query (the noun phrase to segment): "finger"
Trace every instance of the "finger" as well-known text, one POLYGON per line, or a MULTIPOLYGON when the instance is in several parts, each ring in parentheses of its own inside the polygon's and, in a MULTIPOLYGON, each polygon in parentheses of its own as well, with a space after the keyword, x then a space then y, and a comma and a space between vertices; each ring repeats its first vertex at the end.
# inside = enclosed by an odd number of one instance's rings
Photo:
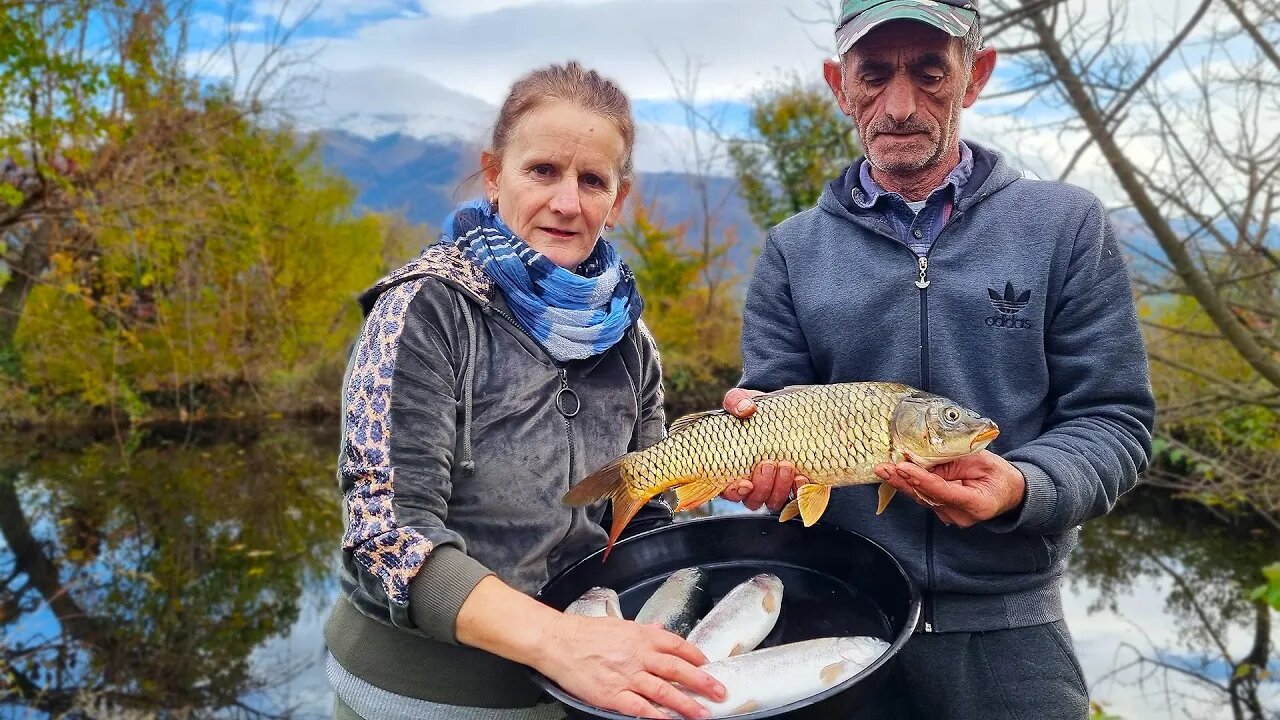
POLYGON ((766 460, 759 463, 751 478, 753 488, 745 503, 751 510, 756 510, 767 501, 772 493, 778 470, 778 464, 773 461, 766 460))
POLYGON ((682 659, 695 667, 699 667, 707 663, 707 659, 698 647, 686 641, 678 635, 665 630, 659 630, 654 645, 659 652, 682 659))
POLYGON ((873 470, 874 474, 881 479, 886 481, 890 480, 891 476, 895 474, 895 465, 891 463, 882 463, 876 465, 873 470))
POLYGON ((733 502, 742 502, 750 493, 753 488, 752 483, 748 480, 740 480, 737 484, 728 486, 721 494, 720 497, 733 502))
POLYGON ((668 708, 687 718, 705 718, 710 714, 700 705, 686 694, 677 689, 670 683, 652 674, 646 672, 638 675, 633 682, 633 688, 644 698, 656 705, 668 708))
POLYGON ((676 657, 669 655, 654 655, 652 660, 646 663, 646 670, 665 681, 678 684, 705 697, 718 701, 723 700, 726 690, 720 682, 704 671, 676 657))
POLYGON ((784 463, 779 465, 774 486, 768 497, 766 503, 771 511, 778 512, 786 505, 788 497, 794 488, 795 476, 795 468, 789 463, 784 463))
POLYGON ((612 709, 620 713, 636 717, 653 718, 668 718, 660 709, 640 695, 629 690, 617 694, 615 701, 611 702, 612 709))
POLYGON ((761 393, 740 388, 735 388, 728 391, 723 400, 723 408, 732 415, 744 419, 749 417, 755 412, 756 406, 752 398, 761 393))
POLYGON ((898 482, 894 482, 895 487, 903 487, 898 483, 906 483, 907 487, 918 491, 935 502, 951 509, 967 512, 972 510, 972 506, 975 501, 975 491, 961 483, 948 481, 937 475, 912 464, 904 463, 898 465, 895 471, 898 482))

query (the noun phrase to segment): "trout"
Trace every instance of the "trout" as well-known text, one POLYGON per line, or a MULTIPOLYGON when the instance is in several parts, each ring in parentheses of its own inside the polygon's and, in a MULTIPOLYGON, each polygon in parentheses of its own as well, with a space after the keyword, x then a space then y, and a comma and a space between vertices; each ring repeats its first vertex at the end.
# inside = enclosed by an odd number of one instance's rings
POLYGON ((590 589, 564 609, 565 614, 577 615, 587 617, 612 617, 621 619, 623 617, 620 607, 618 595, 614 590, 598 586, 590 589))
POLYGON ((710 604, 710 597, 703 585, 705 575, 698 567, 680 569, 668 577, 645 603, 634 619, 636 623, 657 625, 684 638, 710 604))
POLYGON ((727 691, 726 700, 715 702, 686 690, 686 694, 708 710, 712 719, 773 709, 818 694, 851 678, 876 661, 889 647, 889 643, 873 637, 829 637, 804 641, 758 650, 704 665, 701 669, 722 683, 727 691))
POLYGON ((687 635, 687 640, 701 651, 710 663, 754 650, 774 628, 779 618, 784 589, 783 584, 775 574, 761 573, 736 586, 699 621, 687 635))
MULTIPOLYGON (((996 423, 947 399, 898 383, 860 382, 823 385, 794 386, 753 398, 758 410, 745 421, 718 409, 685 416, 673 422, 667 438, 646 449, 620 456, 570 489, 562 500, 568 506, 581 507, 608 497, 612 502, 612 525, 604 559, 625 526, 649 499, 674 487, 679 511, 692 509, 716 497, 731 484, 748 477, 761 460, 789 461, 812 481, 798 488, 795 499, 782 511, 780 522, 799 515, 808 528, 826 511, 832 488, 882 482, 872 471, 877 464, 910 461, 926 469, 982 450, 1000 434, 996 423)), ((882 513, 896 490, 886 482, 880 486, 877 514, 882 513)))

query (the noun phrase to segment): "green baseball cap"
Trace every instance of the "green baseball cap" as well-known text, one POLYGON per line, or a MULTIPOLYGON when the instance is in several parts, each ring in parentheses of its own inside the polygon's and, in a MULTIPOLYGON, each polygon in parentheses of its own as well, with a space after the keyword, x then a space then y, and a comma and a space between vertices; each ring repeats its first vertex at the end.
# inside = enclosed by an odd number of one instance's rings
POLYGON ((860 39, 879 24, 893 20, 905 19, 927 23, 942 30, 955 37, 964 37, 976 21, 978 15, 977 0, 843 0, 840 20, 835 34, 838 56, 843 56, 860 39))

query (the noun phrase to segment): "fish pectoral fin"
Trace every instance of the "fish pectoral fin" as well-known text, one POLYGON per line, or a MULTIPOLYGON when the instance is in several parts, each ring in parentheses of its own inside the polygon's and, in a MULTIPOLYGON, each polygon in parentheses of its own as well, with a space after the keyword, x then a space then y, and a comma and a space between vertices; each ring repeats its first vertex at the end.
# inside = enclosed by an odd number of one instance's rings
POLYGON ((779 522, 786 522, 796 517, 800 514, 799 506, 797 500, 792 500, 784 507, 779 516, 779 522))
POLYGON ((886 482, 880 484, 878 491, 878 503, 876 513, 878 515, 882 514, 885 509, 896 493, 896 487, 886 482))
POLYGON ((808 483, 800 486, 797 492, 797 501, 801 518, 805 527, 810 527, 823 515, 830 499, 831 486, 817 483, 808 483))
POLYGON ((711 500, 722 492, 725 486, 721 483, 703 480, 695 480, 679 486, 675 490, 678 502, 675 511, 683 511, 695 508, 711 500))

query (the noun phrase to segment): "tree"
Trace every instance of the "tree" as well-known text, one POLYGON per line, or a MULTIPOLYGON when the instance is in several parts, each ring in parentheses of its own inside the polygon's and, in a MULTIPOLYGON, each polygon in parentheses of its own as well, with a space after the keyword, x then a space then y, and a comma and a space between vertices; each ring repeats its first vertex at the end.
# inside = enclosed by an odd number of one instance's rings
POLYGON ((752 137, 731 142, 729 152, 743 196, 757 225, 766 231, 788 217, 814 206, 826 184, 841 173, 861 152, 853 138, 852 124, 843 115, 826 87, 807 83, 795 76, 756 94, 750 102, 752 137))
POLYGON ((1154 28, 1130 22, 1127 4, 993 0, 993 6, 1009 18, 1003 38, 1014 49, 1020 75, 1010 91, 1057 114, 1036 123, 1037 131, 1056 130, 1070 154, 1059 176, 1069 180, 1085 165, 1103 171, 1123 200, 1117 224, 1131 226, 1129 249, 1137 259, 1135 284, 1143 302, 1154 376, 1176 391, 1160 398, 1162 446, 1196 460, 1179 464, 1194 477, 1193 490, 1212 488, 1219 497, 1250 498, 1260 510, 1278 511, 1274 493, 1264 497, 1258 490, 1275 482, 1241 468, 1276 467, 1280 418, 1280 234, 1273 223, 1280 196, 1280 109, 1273 102, 1280 84, 1280 57, 1275 46, 1280 20, 1272 3, 1202 0, 1176 12, 1169 7, 1154 28), (1199 420, 1207 416, 1223 426, 1253 423, 1257 430, 1250 438, 1206 435, 1199 420), (1248 460, 1239 451, 1251 445, 1248 460))
MULTIPOLYGON (((11 150, 0 228, 7 250, 0 296, 0 369, 22 384, 28 403, 40 409, 69 399, 118 421, 142 419, 157 404, 184 418, 239 396, 268 411, 334 405, 333 387, 342 370, 345 347, 360 320, 350 299, 384 269, 386 255, 400 253, 406 229, 375 215, 356 216, 351 186, 324 171, 287 125, 267 126, 261 97, 197 82, 183 65, 188 5, 183 2, 69 2, 4 4, 15 40, 0 72, 0 118, 18 118, 0 133, 0 150, 11 150), (15 101, 34 97, 26 115, 15 101), (86 37, 106 38, 91 47, 86 37)), ((248 83, 254 94, 265 90, 270 69, 248 83)))
POLYGON ((619 228, 618 236, 645 302, 644 318, 662 354, 668 414, 670 418, 716 406, 725 389, 737 382, 740 373, 738 344, 742 321, 736 307, 724 298, 709 303, 710 290, 699 282, 705 270, 705 256, 686 242, 687 226, 666 227, 651 206, 638 197, 634 202, 631 220, 619 228))

